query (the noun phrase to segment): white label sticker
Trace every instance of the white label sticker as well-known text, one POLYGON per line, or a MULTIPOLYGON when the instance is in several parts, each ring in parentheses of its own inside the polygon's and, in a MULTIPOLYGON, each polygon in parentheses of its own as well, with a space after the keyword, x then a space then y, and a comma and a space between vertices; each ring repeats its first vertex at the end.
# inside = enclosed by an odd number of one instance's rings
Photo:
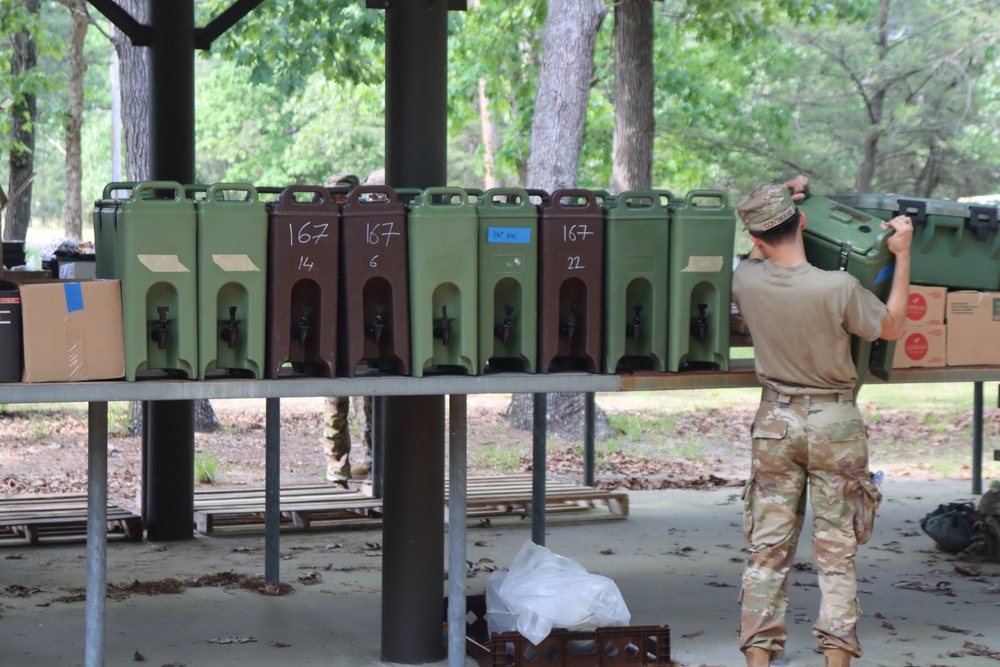
POLYGON ((247 254, 213 254, 212 257, 214 263, 225 272, 257 272, 260 270, 247 254))
POLYGON ((188 268, 182 264, 177 255, 149 255, 141 254, 136 257, 146 268, 155 273, 172 273, 191 272, 188 268))
POLYGON ((705 273, 709 272, 716 273, 721 271, 723 267, 723 256, 690 256, 687 266, 681 272, 701 272, 705 273))

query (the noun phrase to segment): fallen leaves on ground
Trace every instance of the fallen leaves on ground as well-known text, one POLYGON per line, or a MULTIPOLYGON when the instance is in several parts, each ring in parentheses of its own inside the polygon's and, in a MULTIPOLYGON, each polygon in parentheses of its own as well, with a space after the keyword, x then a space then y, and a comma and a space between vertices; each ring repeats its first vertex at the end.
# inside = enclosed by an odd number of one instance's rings
POLYGON ((969 655, 981 657, 987 657, 1000 662, 1000 651, 995 651, 985 646, 966 641, 963 645, 964 652, 969 655))
MULTIPOLYGON (((138 595, 150 596, 168 594, 180 594, 187 588, 217 587, 229 590, 239 589, 254 591, 266 595, 286 595, 295 591, 289 584, 265 582, 261 575, 247 575, 228 571, 203 575, 198 577, 182 580, 167 578, 161 580, 143 581, 136 580, 127 584, 108 583, 106 593, 108 599, 119 601, 138 595)), ((75 588, 67 595, 56 598, 55 601, 68 603, 85 601, 86 593, 84 589, 75 588)))
POLYGON ((945 581, 940 581, 935 584, 931 584, 920 581, 906 581, 893 584, 894 587, 904 589, 935 593, 941 595, 952 596, 956 595, 953 585, 949 582, 945 581))

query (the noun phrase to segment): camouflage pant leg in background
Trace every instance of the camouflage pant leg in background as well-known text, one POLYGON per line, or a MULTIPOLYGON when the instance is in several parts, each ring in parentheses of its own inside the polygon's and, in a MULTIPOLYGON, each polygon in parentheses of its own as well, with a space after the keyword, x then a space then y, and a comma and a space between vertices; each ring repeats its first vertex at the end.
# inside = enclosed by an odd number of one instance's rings
POLYGON ((361 435, 363 451, 363 463, 366 470, 371 471, 372 467, 372 396, 352 397, 353 411, 359 426, 358 431, 361 435))
POLYGON ((331 481, 347 480, 351 479, 351 474, 349 458, 351 447, 350 435, 348 421, 350 402, 350 397, 326 397, 324 404, 324 453, 327 464, 327 479, 331 481))
POLYGON ((867 440, 860 411, 851 403, 814 403, 809 409, 802 403, 791 404, 762 401, 753 424, 752 474, 744 490, 744 529, 752 551, 743 577, 740 647, 757 646, 778 652, 788 638, 785 617, 788 595, 787 581, 805 514, 805 493, 808 488, 813 514, 812 560, 817 570, 822 600, 817 621, 812 628, 820 648, 844 648, 860 658, 861 648, 855 631, 859 610, 856 595, 857 586, 854 560, 858 544, 864 544, 870 536, 880 494, 869 473, 867 440))

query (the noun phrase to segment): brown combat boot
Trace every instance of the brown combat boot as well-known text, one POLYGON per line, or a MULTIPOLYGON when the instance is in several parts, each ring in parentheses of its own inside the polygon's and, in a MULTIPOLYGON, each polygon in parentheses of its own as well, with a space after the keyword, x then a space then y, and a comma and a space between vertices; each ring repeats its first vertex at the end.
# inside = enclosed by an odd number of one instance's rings
POLYGON ((852 653, 844 649, 836 648, 826 648, 824 652, 826 667, 850 667, 852 657, 852 653))
POLYGON ((747 667, 770 667, 772 656, 772 651, 759 647, 748 647, 745 652, 747 663, 747 667))

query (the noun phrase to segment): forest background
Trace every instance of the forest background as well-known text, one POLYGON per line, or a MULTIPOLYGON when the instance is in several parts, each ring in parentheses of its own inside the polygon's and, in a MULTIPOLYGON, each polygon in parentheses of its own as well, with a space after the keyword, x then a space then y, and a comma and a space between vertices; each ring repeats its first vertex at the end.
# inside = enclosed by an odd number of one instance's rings
MULTIPOLYGON (((576 132, 567 116, 564 143, 580 143, 573 185, 616 192, 638 186, 668 189, 680 195, 693 188, 719 188, 736 197, 762 179, 809 173, 818 191, 898 192, 921 197, 953 198, 1000 193, 1000 97, 996 0, 767 0, 751 3, 734 0, 626 0, 613 4, 596 0, 471 0, 468 11, 450 12, 448 184, 469 187, 530 186, 529 159, 545 76, 557 79, 559 70, 543 68, 543 53, 559 40, 592 40, 589 84, 583 92, 583 131, 576 132), (648 62, 651 85, 649 110, 641 110, 631 138, 616 137, 616 121, 644 96, 627 87, 629 75, 642 74, 648 62), (628 177, 626 147, 648 143, 649 165, 640 164, 639 177, 628 177), (647 40, 627 40, 629 14, 646 23, 647 40), (548 46, 544 35, 560 22, 581 27, 573 33, 556 33, 548 46)), ((357 0, 266 0, 196 60, 196 170, 198 182, 243 182, 271 186, 322 182, 333 172, 365 175, 384 166, 384 14, 357 0)), ((106 19, 81 0, 0 0, 0 101, 8 97, 13 105, 0 119, 0 174, 10 195, 29 153, 34 174, 27 222, 11 219, 24 214, 8 208, 3 239, 22 239, 27 227, 60 228, 70 237, 91 237, 90 205, 110 180, 135 180, 136 166, 113 167, 126 151, 113 119, 115 75, 122 40, 106 19), (26 38, 33 46, 36 65, 25 69, 26 38), (33 135, 30 150, 24 140, 26 127, 33 135)), ((195 2, 196 25, 203 25, 228 5, 222 0, 195 2)))

